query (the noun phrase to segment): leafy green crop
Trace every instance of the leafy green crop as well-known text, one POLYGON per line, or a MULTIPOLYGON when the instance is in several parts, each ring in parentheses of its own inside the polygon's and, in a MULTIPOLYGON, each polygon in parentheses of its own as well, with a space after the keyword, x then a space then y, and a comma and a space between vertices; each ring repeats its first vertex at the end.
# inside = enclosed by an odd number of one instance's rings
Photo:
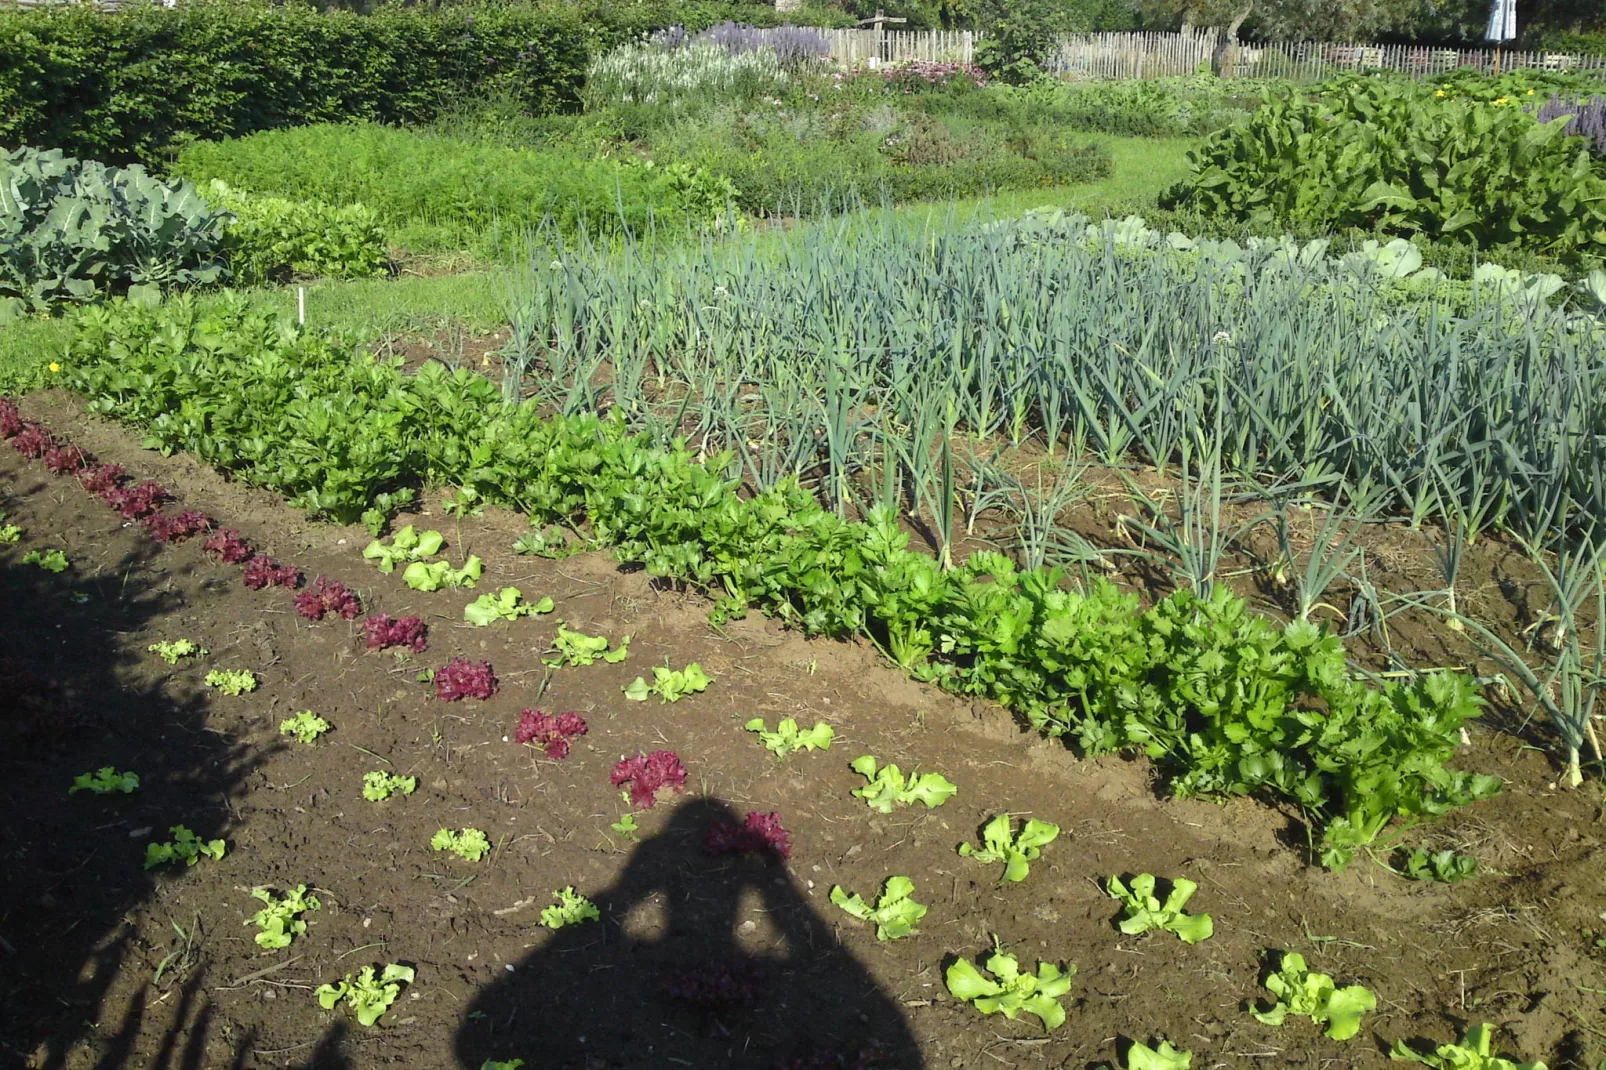
POLYGON ((1402 874, 1411 880, 1453 883, 1479 876, 1480 870, 1478 859, 1450 850, 1431 852, 1424 848, 1407 849, 1403 849, 1400 864, 1402 874))
POLYGON ((311 744, 324 733, 331 730, 331 724, 310 710, 304 710, 296 713, 290 718, 281 721, 279 728, 281 734, 292 735, 304 744, 311 744))
POLYGON ((632 683, 622 688, 626 698, 633 701, 644 701, 651 695, 657 695, 662 703, 672 703, 687 695, 704 691, 712 681, 697 662, 688 664, 684 670, 674 670, 666 666, 654 666, 654 684, 648 685, 644 678, 638 676, 632 683))
POLYGON ((391 774, 381 771, 371 771, 364 774, 362 794, 365 799, 375 802, 387 800, 393 794, 398 793, 410 796, 416 789, 418 778, 391 774))
POLYGON ((376 978, 373 966, 365 966, 354 976, 348 973, 338 984, 322 984, 314 992, 321 1007, 330 1011, 344 998, 362 1026, 373 1026, 397 999, 403 983, 411 984, 416 976, 414 968, 393 964, 385 966, 382 973, 376 978))
POLYGON ((382 539, 374 539, 363 551, 362 557, 375 561, 377 567, 383 573, 392 573, 399 563, 404 564, 433 556, 444 548, 445 542, 443 534, 435 529, 420 534, 413 525, 408 525, 395 533, 388 544, 382 539))
POLYGON ((498 620, 512 621, 528 615, 551 613, 556 605, 551 597, 544 597, 535 603, 523 602, 521 589, 514 587, 503 587, 494 594, 482 595, 464 609, 464 620, 480 627, 488 626, 498 620))
POLYGON ((1004 862, 1005 867, 998 884, 1023 881, 1029 873, 1029 863, 1040 858, 1041 848, 1056 839, 1060 831, 1059 826, 1034 819, 1027 820, 1020 830, 1012 835, 1009 814, 999 814, 990 820, 982 829, 983 848, 978 849, 967 843, 959 845, 958 852, 961 856, 972 857, 983 863, 1004 862))
POLYGON ((947 968, 945 980, 949 992, 959 1001, 971 1003, 984 1015, 1002 1013, 1012 1021, 1022 1012, 1033 1014, 1040 1019, 1046 1033, 1058 1028, 1065 1021, 1065 1012, 1059 1001, 1071 988, 1076 966, 1072 964, 1063 970, 1051 963, 1040 962, 1035 974, 1021 972, 1016 958, 997 948, 984 965, 993 978, 986 978, 971 961, 960 958, 947 968))
POLYGON ((481 1065, 480 1070, 520 1070, 524 1065, 524 1060, 520 1059, 504 1060, 494 1060, 488 1059, 481 1065))
POLYGON ((900 939, 916 932, 915 925, 926 915, 928 907, 913 900, 914 884, 907 876, 891 876, 886 881, 883 891, 873 908, 864 902, 859 894, 848 896, 840 886, 832 886, 830 901, 852 916, 876 924, 878 939, 884 941, 900 939))
POLYGON ((480 557, 471 554, 461 569, 453 569, 448 562, 428 562, 416 561, 407 566, 403 574, 404 582, 412 589, 424 592, 433 592, 444 588, 475 587, 483 572, 483 566, 480 557))
POLYGON ((168 843, 148 843, 144 865, 147 870, 169 862, 182 860, 187 866, 194 866, 202 855, 220 861, 226 852, 226 842, 221 839, 202 841, 187 827, 180 825, 169 828, 174 839, 168 843))
POLYGON ((246 193, 215 179, 204 188, 207 202, 228 211, 232 217, 225 226, 224 240, 230 268, 239 284, 288 281, 292 277, 357 278, 383 274, 389 263, 387 237, 373 210, 362 204, 334 205, 306 198, 296 200, 246 193))
POLYGON ((1197 890, 1197 884, 1184 878, 1173 879, 1171 891, 1163 904, 1155 894, 1156 879, 1153 874, 1143 873, 1134 877, 1130 889, 1116 876, 1110 877, 1107 884, 1108 895, 1124 904, 1125 912, 1119 923, 1120 931, 1132 936, 1154 928, 1174 932, 1184 943, 1193 944, 1209 938, 1213 932, 1213 921, 1209 914, 1185 914, 1184 907, 1197 890))
POLYGON ((174 665, 186 658, 207 656, 210 651, 187 639, 170 640, 152 644, 146 649, 154 653, 169 665, 174 665))
POLYGON ((70 563, 62 550, 58 549, 49 549, 43 551, 35 550, 26 552, 21 559, 24 564, 33 564, 47 571, 58 574, 65 571, 70 567, 70 563))
POLYGON ((852 791, 852 796, 864 799, 871 808, 889 814, 894 808, 920 802, 928 808, 940 806, 956 793, 957 787, 938 773, 922 773, 910 774, 907 779, 898 766, 892 763, 878 769, 876 758, 866 755, 853 761, 850 767, 869 781, 865 786, 852 791))
POLYGON ((258 680, 254 673, 247 670, 214 670, 207 673, 204 681, 207 686, 217 689, 226 695, 237 696, 257 690, 258 680))
POLYGON ((81 774, 75 777, 68 794, 75 794, 81 791, 86 791, 99 795, 118 793, 128 794, 138 789, 140 780, 137 774, 130 772, 119 773, 112 765, 98 769, 93 773, 81 774))
POLYGON ((802 731, 794 718, 782 718, 774 732, 768 731, 763 718, 754 718, 744 725, 745 730, 758 733, 761 743, 779 760, 796 751, 828 750, 835 735, 834 729, 824 721, 817 722, 812 729, 802 731))
POLYGON ((431 846, 435 851, 449 851, 469 862, 477 862, 490 852, 491 846, 486 834, 482 831, 474 828, 465 828, 454 832, 448 829, 441 829, 432 837, 431 846))
POLYGON ((13 545, 19 543, 24 532, 20 526, 15 524, 2 524, 0 528, 0 544, 13 545))
MULTIPOLYGON (((1125 1070, 1191 1070, 1192 1051, 1175 1049, 1168 1041, 1162 1039, 1154 1049, 1140 1042, 1134 1042, 1127 1053, 1125 1070)), ((1108 1066, 1101 1069, 1108 1070, 1108 1066)))
POLYGON ((279 949, 290 945, 294 937, 306 933, 308 923, 297 915, 321 909, 321 901, 316 897, 307 895, 307 886, 303 884, 290 889, 283 898, 276 897, 268 887, 252 888, 251 895, 265 904, 245 924, 257 926, 261 930, 255 937, 255 942, 265 949, 279 949))
POLYGON ((550 656, 543 658, 543 664, 553 667, 590 665, 599 659, 607 663, 620 663, 627 657, 631 637, 627 634, 619 640, 618 644, 610 649, 610 641, 603 635, 592 636, 566 628, 563 621, 559 620, 550 656))
POLYGON ((1438 1045, 1431 1055, 1423 1055, 1413 1050, 1402 1040, 1397 1040, 1390 1051, 1391 1060, 1412 1062, 1443 1070, 1548 1070, 1543 1062, 1524 1063, 1492 1055, 1493 1026, 1481 1023, 1467 1029, 1459 1043, 1438 1045))
POLYGON ((540 916, 541 924, 550 929, 557 930, 569 925, 600 920, 600 912, 592 902, 569 886, 553 893, 559 903, 543 909, 540 916))
POLYGON ((610 829, 631 843, 639 842, 638 834, 639 830, 634 813, 625 813, 617 822, 610 825, 610 829))
POLYGON ((1266 1011, 1251 1010, 1255 1017, 1265 1025, 1280 1026, 1289 1013, 1310 1017, 1315 1024, 1326 1025, 1325 1036, 1335 1040, 1348 1040, 1359 1031, 1362 1015, 1376 1008, 1376 996, 1360 984, 1338 988, 1330 975, 1308 971, 1303 956, 1292 952, 1283 952, 1277 971, 1269 975, 1265 984, 1278 1001, 1266 1011))

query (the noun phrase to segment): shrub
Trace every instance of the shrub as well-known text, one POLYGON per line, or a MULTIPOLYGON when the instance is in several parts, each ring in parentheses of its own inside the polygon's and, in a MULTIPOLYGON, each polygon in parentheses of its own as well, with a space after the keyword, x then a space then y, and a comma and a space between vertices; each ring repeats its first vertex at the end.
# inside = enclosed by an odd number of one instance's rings
POLYGON ((364 204, 332 205, 310 197, 296 200, 246 193, 214 178, 204 189, 208 201, 232 213, 224 234, 230 269, 238 283, 282 282, 294 277, 355 278, 384 274, 389 264, 388 240, 375 212, 364 204))

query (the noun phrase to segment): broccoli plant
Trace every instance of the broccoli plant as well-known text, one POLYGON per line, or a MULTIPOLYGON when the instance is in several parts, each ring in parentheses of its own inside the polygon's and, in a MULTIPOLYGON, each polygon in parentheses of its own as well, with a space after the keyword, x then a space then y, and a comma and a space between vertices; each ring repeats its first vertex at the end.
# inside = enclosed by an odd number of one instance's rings
POLYGON ((991 978, 984 976, 971 961, 960 958, 947 968, 945 980, 949 993, 962 1002, 970 1003, 985 1016, 1000 1012, 1013 1021, 1023 1011, 1039 1018, 1046 1033, 1057 1028, 1065 1021, 1065 1012, 1059 1001, 1071 988, 1076 967, 1073 963, 1063 970, 1052 963, 1040 962, 1035 973, 1022 973, 1016 958, 1004 952, 995 939, 995 950, 984 965, 991 978))
POLYGON ((1401 1040, 1397 1040, 1390 1052, 1391 1060, 1412 1062, 1442 1070, 1548 1070, 1543 1062, 1519 1062, 1492 1054, 1493 1027, 1487 1024, 1479 1024, 1468 1029, 1459 1043, 1438 1045, 1433 1053, 1426 1055, 1418 1053, 1401 1040))
POLYGON ((592 902, 569 886, 554 893, 558 903, 543 909, 540 916, 541 924, 550 929, 557 930, 569 925, 600 920, 600 912, 592 902))
POLYGON ((378 802, 386 800, 394 794, 411 795, 416 789, 418 778, 391 774, 381 771, 370 771, 363 776, 362 796, 369 801, 378 802))
POLYGON ((441 829, 432 837, 431 846, 435 851, 449 851, 469 862, 477 862, 490 852, 491 846, 484 831, 472 828, 465 828, 454 832, 448 829, 441 829))
POLYGON ((1209 938, 1213 932, 1213 921, 1209 914, 1190 915, 1184 912, 1185 905, 1197 890, 1196 883, 1184 878, 1173 880, 1171 893, 1162 904, 1155 894, 1156 877, 1146 873, 1134 876, 1130 889, 1116 875, 1109 878, 1107 889, 1109 895, 1123 904, 1126 911, 1119 924, 1120 931, 1132 936, 1155 928, 1174 932, 1184 943, 1193 944, 1209 938))
POLYGON ((402 983, 411 984, 415 977, 415 969, 395 964, 384 966, 383 972, 376 977, 373 966, 364 966, 355 976, 348 974, 337 984, 323 984, 314 991, 321 1008, 332 1011, 343 999, 347 1002, 361 1025, 373 1026, 398 998, 402 983))
POLYGON ((279 949, 289 946, 295 936, 305 934, 308 923, 297 915, 322 909, 318 897, 307 895, 307 887, 304 883, 288 891, 283 898, 276 897, 268 887, 252 888, 251 895, 265 904, 244 924, 257 926, 260 930, 254 939, 257 944, 266 949, 279 949))
POLYGON ((800 750, 809 752, 828 749, 835 736, 834 730, 827 723, 820 721, 807 731, 801 730, 796 720, 791 718, 782 719, 774 732, 768 731, 763 718, 754 718, 744 725, 745 730, 758 733, 760 743, 780 760, 792 753, 800 750))
POLYGON ((212 670, 205 676, 206 685, 220 691, 225 695, 237 696, 254 691, 259 686, 255 674, 247 670, 212 670))
POLYGON ((303 744, 311 744, 323 734, 333 729, 331 724, 310 710, 303 710, 280 722, 279 729, 281 734, 292 735, 303 744))
POLYGON ((42 551, 36 550, 25 553, 22 559, 23 564, 33 564, 49 572, 58 574, 67 570, 70 566, 70 562, 61 549, 49 549, 42 551))
MULTIPOLYGON (((1156 1047, 1152 1048, 1140 1042, 1134 1042, 1127 1052, 1125 1070, 1191 1070, 1192 1051, 1175 1049, 1168 1040, 1160 1039, 1156 1047)), ((1096 1070, 1111 1070, 1107 1065, 1102 1065, 1096 1070)))
POLYGON ((865 800, 870 807, 882 813, 889 813, 896 807, 910 805, 917 801, 929 808, 940 806, 956 793, 957 787, 938 773, 912 773, 906 778, 897 765, 891 764, 879 768, 874 756, 864 755, 852 762, 850 767, 869 781, 864 787, 852 790, 852 795, 865 800))
POLYGON ((916 932, 915 925, 926 915, 928 907, 913 900, 914 885, 910 877, 894 875, 888 878, 883 891, 875 906, 871 908, 857 893, 849 897, 840 886, 834 886, 830 893, 830 901, 855 918, 876 924, 878 940, 884 941, 900 939, 916 932))
POLYGON ((620 663, 627 657, 631 637, 626 635, 610 648, 610 642, 606 636, 593 636, 565 628, 564 621, 558 620, 557 632, 547 657, 543 657, 543 663, 551 667, 582 666, 593 664, 599 659, 607 663, 620 663))
POLYGON ((1004 869, 998 884, 1023 881, 1029 873, 1029 863, 1040 857, 1042 847, 1056 839, 1061 829, 1056 825, 1030 818, 1012 837, 1009 814, 1000 814, 991 819, 981 830, 983 845, 979 850, 968 843, 959 845, 958 853, 986 864, 1004 862, 1004 869))
POLYGON ((654 666, 654 684, 648 685, 643 677, 638 676, 632 683, 622 688, 626 698, 633 701, 644 701, 651 695, 657 695, 662 703, 673 703, 686 695, 705 691, 712 681, 697 662, 688 664, 684 670, 674 670, 666 666, 654 666))
POLYGON ((489 594, 482 595, 464 609, 464 620, 482 628, 500 620, 514 621, 524 616, 551 613, 555 606, 553 599, 545 597, 535 603, 523 602, 521 589, 514 587, 503 587, 495 595, 489 594))
POLYGON ((421 560, 439 553, 445 545, 444 537, 440 531, 432 530, 419 534, 411 524, 396 532, 388 544, 377 538, 364 549, 362 555, 365 559, 374 561, 382 573, 392 573, 399 564, 421 560))
POLYGON ((204 856, 221 861, 226 851, 225 841, 221 839, 202 841, 187 827, 180 825, 169 828, 174 839, 168 843, 151 843, 147 845, 144 868, 148 870, 167 863, 181 860, 188 866, 193 866, 204 856))
POLYGON ((148 651, 154 653, 166 663, 170 665, 177 665, 182 659, 206 656, 211 652, 188 639, 179 640, 158 642, 147 647, 148 651))
POLYGON ((1349 1040, 1359 1031, 1362 1015, 1376 1008, 1376 997, 1364 986, 1354 985, 1339 989, 1330 975, 1308 972, 1303 955, 1285 951, 1281 957, 1278 970, 1268 976, 1265 985, 1278 1001, 1266 1011, 1252 1009, 1254 1016, 1265 1025, 1280 1026, 1289 1013, 1310 1017, 1315 1024, 1326 1025, 1325 1036, 1335 1040, 1349 1040))
POLYGON ((130 772, 119 773, 113 766, 101 767, 96 772, 77 775, 68 794, 75 794, 81 791, 86 791, 99 795, 118 793, 129 794, 138 789, 140 780, 137 774, 130 772))
POLYGON ((1430 852, 1423 848, 1406 849, 1402 847, 1399 872, 1409 880, 1454 883, 1479 876, 1480 866, 1476 859, 1450 850, 1430 852))

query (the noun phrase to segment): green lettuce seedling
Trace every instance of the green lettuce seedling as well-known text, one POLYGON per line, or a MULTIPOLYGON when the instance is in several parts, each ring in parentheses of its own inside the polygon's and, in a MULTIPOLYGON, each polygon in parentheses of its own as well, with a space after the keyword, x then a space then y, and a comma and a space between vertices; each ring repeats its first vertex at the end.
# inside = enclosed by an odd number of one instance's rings
POLYGON ((1172 891, 1163 904, 1154 893, 1157 878, 1152 874, 1145 873, 1134 876, 1130 890, 1118 877, 1112 876, 1108 882, 1107 893, 1125 906, 1125 914, 1119 924, 1120 930, 1130 936, 1152 929, 1160 929, 1174 932, 1184 943, 1193 944, 1209 938, 1213 932, 1213 921, 1209 914, 1189 915, 1182 909, 1197 890, 1197 884, 1182 877, 1172 881, 1172 891))
POLYGON ((292 735, 304 744, 311 744, 323 734, 333 729, 331 724, 310 710, 298 711, 292 718, 281 721, 279 728, 281 734, 292 735))
POLYGON ((144 866, 147 870, 169 862, 181 860, 188 866, 194 866, 202 855, 220 861, 226 852, 225 840, 201 841, 187 826, 171 826, 170 833, 174 838, 171 843, 148 843, 144 866))
POLYGON ((634 813, 625 813, 619 821, 610 825, 610 829, 620 835, 628 841, 634 843, 639 842, 639 827, 636 821, 634 813))
POLYGON ((278 949, 288 946, 295 936, 305 934, 308 924, 297 916, 303 913, 322 909, 318 897, 306 895, 307 886, 303 884, 288 891, 284 898, 277 898, 268 887, 253 888, 250 895, 266 904, 244 924, 255 925, 261 930, 255 937, 255 942, 265 949, 278 949))
POLYGON ((712 681, 704 672, 698 663, 692 662, 683 670, 673 670, 666 666, 654 666, 655 682, 650 686, 639 675, 633 682, 622 689, 627 699, 635 701, 644 701, 651 695, 657 695, 663 703, 673 703, 688 694, 705 691, 712 681))
POLYGON ((22 559, 23 564, 33 564, 47 571, 58 574, 70 568, 70 563, 61 549, 49 549, 44 551, 33 550, 25 553, 22 559))
POLYGON ((337 984, 323 984, 314 991, 321 1008, 331 1010, 344 998, 363 1026, 373 1026, 398 997, 402 983, 411 984, 416 976, 413 968, 392 964, 386 966, 376 980, 374 967, 364 966, 355 977, 349 973, 337 984))
POLYGON ((23 534, 23 529, 15 524, 0 525, 0 544, 14 545, 20 542, 23 534))
POLYGON ((600 911, 590 900, 575 892, 573 887, 569 886, 554 893, 559 903, 543 909, 540 916, 541 924, 550 929, 556 930, 572 924, 600 920, 600 911))
POLYGON ((551 667, 584 666, 595 663, 598 659, 611 664, 622 662, 627 657, 631 636, 626 635, 610 650, 610 641, 603 635, 593 636, 567 629, 561 619, 557 623, 557 633, 548 657, 543 657, 543 663, 551 667))
POLYGON ((834 729, 823 721, 817 722, 812 729, 805 731, 800 729, 796 720, 792 718, 781 719, 775 732, 768 731, 763 718, 754 718, 744 725, 745 730, 758 733, 761 743, 779 760, 796 751, 828 750, 835 736, 834 729))
POLYGON ((503 587, 494 595, 488 594, 482 595, 464 609, 464 620, 480 627, 488 626, 498 620, 512 621, 528 615, 551 613, 556 605, 551 597, 544 597, 534 604, 522 602, 522 592, 517 587, 503 587))
POLYGON ((87 791, 99 795, 118 793, 128 794, 138 789, 140 780, 137 774, 130 772, 119 773, 112 765, 101 768, 93 773, 87 773, 76 776, 68 794, 75 794, 81 791, 87 791))
POLYGON ((157 654, 166 664, 173 665, 186 658, 205 656, 211 652, 188 639, 158 642, 149 646, 148 651, 157 654))
POLYGON ((985 977, 970 960, 959 959, 947 969, 945 979, 948 990, 957 1000, 970 1003, 985 1016, 1000 1012, 1013 1021, 1022 1012, 1033 1014, 1041 1020, 1045 1033, 1057 1028, 1065 1021, 1065 1012, 1059 1001, 1071 988, 1076 966, 1072 964, 1063 970, 1051 963, 1040 962, 1035 973, 1021 973, 1016 957, 1005 953, 995 945, 995 950, 984 965, 993 978, 985 977))
POLYGON ((524 1060, 520 1059, 516 1059, 501 1061, 487 1059, 482 1064, 480 1070, 520 1070, 524 1065, 524 1060))
POLYGON ((1012 837, 1009 814, 1000 814, 991 819, 982 829, 983 848, 978 849, 967 843, 959 846, 958 853, 986 864, 1002 862, 1006 865, 998 884, 1023 881, 1029 873, 1029 863, 1040 858, 1041 848, 1056 839, 1060 831, 1059 826, 1034 819, 1027 820, 1018 833, 1012 837))
POLYGON ((375 539, 362 551, 364 559, 373 560, 382 573, 390 573, 401 563, 416 561, 435 555, 444 547, 445 541, 441 532, 432 530, 419 534, 411 524, 395 533, 388 546, 383 540, 375 539))
POLYGON ((391 774, 382 771, 371 771, 364 774, 362 792, 363 797, 370 801, 378 802, 386 800, 394 794, 411 795, 416 789, 418 778, 391 774))
MULTIPOLYGON (((1136 1041, 1127 1052, 1125 1070, 1191 1070, 1192 1051, 1175 1049, 1168 1041, 1161 1039, 1155 1049, 1136 1041)), ((1102 1065, 1098 1070, 1109 1070, 1108 1065, 1102 1065)))
POLYGON ((490 852, 491 846, 485 832, 472 828, 465 828, 455 832, 447 829, 440 829, 431 840, 431 847, 437 851, 449 851, 469 862, 477 862, 490 852))
POLYGON ((957 787, 938 773, 911 774, 906 778, 897 765, 891 764, 878 768, 874 756, 864 755, 852 762, 850 767, 868 780, 864 787, 851 791, 853 796, 864 799, 870 807, 882 813, 889 813, 897 806, 907 806, 919 801, 929 808, 940 806, 956 793, 957 787))
POLYGON ((1477 859, 1449 850, 1430 852, 1421 847, 1404 851, 1401 860, 1401 874, 1411 880, 1445 883, 1454 883, 1479 876, 1480 869, 1477 859))
POLYGON ((928 908, 912 899, 914 884, 910 878, 903 876, 891 876, 887 880, 883 891, 874 908, 865 903, 859 894, 848 896, 840 886, 834 886, 830 893, 830 901, 852 916, 876 924, 878 939, 884 941, 899 939, 910 935, 916 931, 914 927, 926 914, 928 908))
POLYGON ((1468 1029, 1459 1043, 1438 1045, 1433 1054, 1423 1055, 1413 1050, 1402 1040, 1397 1040, 1389 1053, 1392 1060, 1413 1062, 1442 1070, 1548 1070, 1543 1062, 1523 1063, 1491 1054, 1494 1027, 1487 1024, 1479 1024, 1468 1029))
POLYGON ((433 592, 444 588, 475 587, 483 572, 483 565, 479 557, 470 555, 463 568, 454 570, 448 562, 414 562, 407 567, 403 574, 404 581, 411 589, 423 592, 433 592))
POLYGON ((1325 1036, 1335 1040, 1351 1039, 1359 1030, 1362 1016, 1376 1007, 1375 995, 1363 986, 1354 985, 1339 989, 1330 975, 1308 971, 1302 955, 1285 951, 1281 957, 1278 970, 1267 978, 1265 985, 1278 1001, 1266 1011, 1251 1010, 1255 1017, 1265 1025, 1280 1026, 1288 1014, 1306 1016, 1319 1025, 1326 1024, 1325 1036))
POLYGON ((258 685, 256 677, 251 671, 243 670, 222 671, 214 670, 205 675, 205 684, 220 691, 225 695, 236 696, 254 691, 258 685))

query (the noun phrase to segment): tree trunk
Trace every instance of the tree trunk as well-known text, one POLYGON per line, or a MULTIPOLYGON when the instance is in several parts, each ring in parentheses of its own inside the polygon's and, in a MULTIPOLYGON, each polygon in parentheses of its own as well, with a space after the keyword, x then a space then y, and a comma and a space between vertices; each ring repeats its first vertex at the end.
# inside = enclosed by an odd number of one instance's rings
POLYGON ((1253 0, 1247 0, 1235 14, 1229 24, 1218 35, 1212 57, 1212 70, 1219 77, 1231 77, 1231 55, 1237 44, 1237 34, 1243 23, 1251 13, 1253 8, 1253 0))

